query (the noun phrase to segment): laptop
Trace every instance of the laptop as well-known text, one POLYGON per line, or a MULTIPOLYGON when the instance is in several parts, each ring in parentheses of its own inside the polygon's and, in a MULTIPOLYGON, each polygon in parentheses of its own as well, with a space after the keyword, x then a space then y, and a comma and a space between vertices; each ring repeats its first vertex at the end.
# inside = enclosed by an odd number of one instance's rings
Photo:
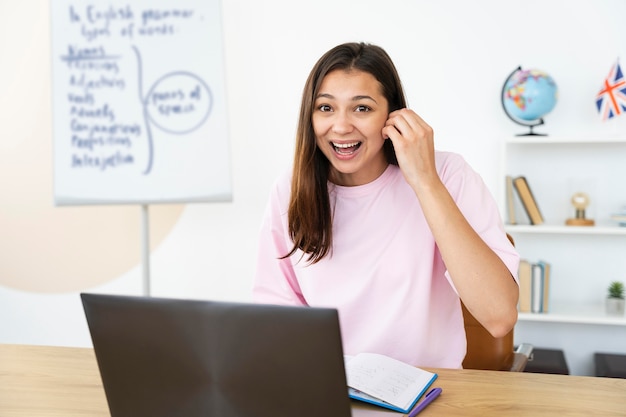
POLYGON ((109 408, 112 417, 195 417, 279 417, 284 416, 321 417, 347 417, 351 415, 345 372, 343 352, 337 310, 328 308, 294 307, 255 304, 82 293, 81 298, 109 408))

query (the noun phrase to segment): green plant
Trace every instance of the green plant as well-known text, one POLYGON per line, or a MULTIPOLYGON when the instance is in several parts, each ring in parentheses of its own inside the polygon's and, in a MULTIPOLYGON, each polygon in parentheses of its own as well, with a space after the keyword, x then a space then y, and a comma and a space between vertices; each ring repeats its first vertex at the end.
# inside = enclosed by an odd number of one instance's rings
POLYGON ((618 281, 614 281, 612 282, 611 282, 608 288, 608 294, 609 298, 614 298, 623 299, 625 298, 624 294, 625 290, 624 285, 622 282, 618 281))

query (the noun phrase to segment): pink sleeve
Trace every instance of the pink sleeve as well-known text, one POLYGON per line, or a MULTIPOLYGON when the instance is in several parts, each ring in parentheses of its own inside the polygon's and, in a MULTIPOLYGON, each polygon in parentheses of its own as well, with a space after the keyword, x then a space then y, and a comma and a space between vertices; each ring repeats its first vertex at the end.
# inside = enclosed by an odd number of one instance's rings
POLYGON ((502 219, 496 202, 479 174, 461 157, 453 154, 448 160, 441 175, 450 193, 467 220, 481 237, 502 260, 509 270, 517 283, 518 281, 517 273, 519 262, 519 254, 507 238, 502 219))
POLYGON ((272 191, 264 216, 259 237, 256 269, 252 293, 254 301, 260 303, 288 305, 307 305, 303 297, 290 258, 280 259, 291 250, 291 241, 288 237, 287 226, 287 210, 289 198, 289 183, 284 179, 278 182, 272 191))

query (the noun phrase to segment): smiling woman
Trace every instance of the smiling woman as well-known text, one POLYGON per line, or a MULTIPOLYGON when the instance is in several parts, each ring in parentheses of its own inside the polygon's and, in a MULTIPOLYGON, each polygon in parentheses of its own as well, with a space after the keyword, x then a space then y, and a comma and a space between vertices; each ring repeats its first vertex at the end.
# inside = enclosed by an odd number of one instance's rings
POLYGON ((276 181, 261 229, 254 292, 255 300, 266 303, 334 307, 339 311, 345 353, 350 356, 365 352, 383 354, 413 365, 450 368, 461 367, 466 344, 460 300, 492 335, 497 337, 510 331, 517 317, 517 284, 515 280, 519 257, 506 237, 497 206, 479 175, 456 153, 435 151, 433 129, 413 110, 408 108, 395 66, 383 48, 366 43, 346 43, 331 49, 321 57, 310 72, 303 93, 293 166, 276 181))

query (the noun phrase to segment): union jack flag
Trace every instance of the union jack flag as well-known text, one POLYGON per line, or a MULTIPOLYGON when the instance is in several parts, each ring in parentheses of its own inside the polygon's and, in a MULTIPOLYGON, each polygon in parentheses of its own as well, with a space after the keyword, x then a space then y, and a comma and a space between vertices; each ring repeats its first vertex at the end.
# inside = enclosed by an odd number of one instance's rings
POLYGON ((626 111, 626 81, 625 79, 618 61, 612 66, 612 68, 596 98, 596 105, 602 120, 604 121, 621 114, 626 111))

